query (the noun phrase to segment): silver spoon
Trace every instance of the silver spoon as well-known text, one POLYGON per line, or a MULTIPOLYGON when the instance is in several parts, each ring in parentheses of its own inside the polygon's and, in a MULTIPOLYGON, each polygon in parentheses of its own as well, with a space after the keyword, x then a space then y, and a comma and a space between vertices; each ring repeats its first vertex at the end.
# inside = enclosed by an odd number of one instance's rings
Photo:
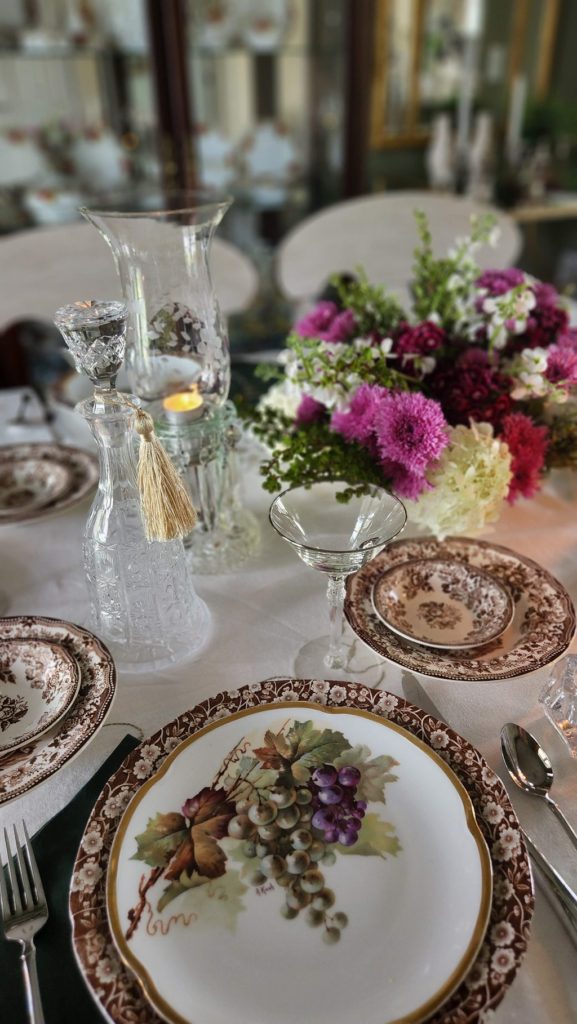
POLYGON ((527 793, 543 798, 552 810, 565 829, 573 844, 577 849, 577 834, 557 804, 549 794, 554 778, 554 771, 547 755, 533 736, 517 724, 508 723, 501 729, 501 748, 504 762, 511 777, 518 787, 527 793))

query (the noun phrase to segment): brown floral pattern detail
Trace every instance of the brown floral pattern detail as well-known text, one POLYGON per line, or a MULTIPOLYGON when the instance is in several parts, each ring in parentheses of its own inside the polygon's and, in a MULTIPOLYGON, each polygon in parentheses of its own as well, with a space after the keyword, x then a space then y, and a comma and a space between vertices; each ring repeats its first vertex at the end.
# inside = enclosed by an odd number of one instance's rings
POLYGON ((28 708, 28 703, 22 696, 18 695, 11 697, 0 694, 0 731, 2 732, 22 719, 27 714, 28 708))
POLYGON ((423 602, 418 605, 418 615, 428 624, 441 629, 452 629, 462 621, 462 616, 457 608, 434 601, 423 602))
POLYGON ((441 542, 431 538, 395 541, 346 581, 345 615, 353 630, 369 647, 388 660, 426 676, 465 681, 494 680, 517 677, 549 664, 561 656, 570 644, 575 632, 575 611, 570 596, 560 582, 536 562, 502 546, 465 538, 448 538, 441 542), (455 559, 484 570, 500 581, 513 596, 515 603, 514 617, 508 629, 496 642, 462 651, 436 650, 411 644, 384 626, 373 605, 373 591, 385 571, 408 560, 421 558, 455 559))
POLYGON ((23 508, 4 512, 0 519, 0 525, 5 525, 34 520, 71 507, 77 504, 93 491, 99 479, 99 464, 96 456, 81 449, 55 443, 39 443, 1 446, 0 451, 0 473, 16 461, 21 461, 27 459, 59 464, 67 473, 68 481, 66 488, 59 496, 38 507, 23 508))
POLYGON ((74 757, 91 738, 103 722, 110 708, 116 687, 116 671, 111 655, 99 639, 82 627, 55 618, 28 616, 0 618, 0 640, 25 639, 43 640, 60 645, 77 662, 80 673, 80 688, 76 698, 65 715, 49 733, 0 756, 0 805, 25 793, 53 774, 74 757))
POLYGON ((375 583, 373 594, 375 609, 387 626, 414 641, 444 647, 463 648, 490 642, 498 637, 510 623, 514 609, 512 596, 502 583, 477 567, 473 567, 462 561, 435 559, 414 559, 390 568, 375 583), (431 594, 431 600, 422 600, 423 595, 431 594))
POLYGON ((395 695, 354 683, 319 680, 297 680, 283 677, 256 683, 208 699, 172 721, 133 751, 106 784, 88 821, 74 867, 70 897, 74 949, 82 973, 103 1011, 114 1024, 161 1024, 132 974, 124 967, 113 944, 106 911, 106 873, 111 846, 123 812, 138 786, 157 771, 168 754, 184 739, 208 724, 245 708, 287 701, 305 701, 327 706, 348 706, 367 710, 395 722, 434 748, 453 770, 471 797, 480 827, 487 842, 493 866, 492 910, 489 925, 473 967, 455 992, 430 1019, 429 1024, 481 1024, 503 998, 513 980, 526 951, 534 905, 534 893, 528 856, 516 817, 503 784, 476 749, 447 726, 395 695))

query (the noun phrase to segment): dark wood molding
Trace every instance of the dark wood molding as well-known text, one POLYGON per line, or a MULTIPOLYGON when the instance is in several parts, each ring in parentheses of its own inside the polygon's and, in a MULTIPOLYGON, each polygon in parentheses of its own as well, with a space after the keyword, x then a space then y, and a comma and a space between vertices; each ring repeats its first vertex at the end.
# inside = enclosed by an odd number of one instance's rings
POLYGON ((370 105, 373 65, 375 4, 373 0, 346 0, 347 35, 348 41, 348 63, 345 86, 346 92, 346 116, 344 130, 344 155, 343 196, 348 197, 363 194, 367 187, 367 160, 369 147, 370 105))
POLYGON ((196 178, 192 133, 191 104, 191 93, 187 63, 186 14, 186 0, 147 0, 147 13, 158 121, 159 147, 165 191, 196 187, 196 178))

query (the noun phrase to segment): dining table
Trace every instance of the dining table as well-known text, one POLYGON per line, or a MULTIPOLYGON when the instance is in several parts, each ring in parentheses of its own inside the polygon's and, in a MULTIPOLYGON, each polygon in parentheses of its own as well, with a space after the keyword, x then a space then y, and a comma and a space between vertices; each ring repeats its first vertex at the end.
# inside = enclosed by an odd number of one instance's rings
MULTIPOLYGON (((292 676, 295 658, 304 642, 327 631, 323 576, 304 565, 269 525, 268 511, 272 497, 261 486, 259 445, 248 438, 239 449, 244 504, 258 519, 261 532, 260 549, 235 572, 217 575, 194 575, 194 586, 210 611, 210 624, 203 646, 193 659, 172 668, 153 672, 118 673, 116 695, 105 722, 76 757, 34 788, 0 807, 0 827, 25 820, 31 836, 63 809, 82 789, 127 733, 140 740, 155 733, 162 725, 213 695, 272 677, 292 676)), ((500 731, 505 722, 516 722, 532 732, 547 750, 555 771, 554 796, 571 823, 577 828, 577 763, 561 736, 546 717, 537 698, 551 670, 550 665, 517 678, 477 681, 419 677, 418 681, 449 725, 477 748, 504 783, 520 822, 572 888, 577 891, 577 855, 564 831, 543 801, 520 792, 510 780, 501 758, 500 731)), ((89 623, 89 606, 82 561, 82 533, 90 505, 89 497, 76 507, 30 523, 0 526, 0 589, 8 595, 7 615, 52 616, 82 625, 89 623)), ((572 1024, 577 1018, 577 950, 543 884, 539 882, 527 954, 504 1000, 484 1018, 500 1024, 572 1024)), ((577 602, 577 472, 553 471, 536 497, 505 508, 500 519, 483 537, 539 562, 563 584, 577 602)), ((16 389, 0 391, 0 445, 49 440, 55 432, 60 441, 90 448, 91 440, 78 414, 60 408, 48 427, 30 405, 27 425, 12 424, 22 393, 16 389)), ((345 677, 404 697, 402 668, 372 652, 347 628, 350 656, 345 677)), ((20 986, 20 976, 1 978, 0 986, 20 986)), ((577 652, 575 639, 566 653, 577 652)))

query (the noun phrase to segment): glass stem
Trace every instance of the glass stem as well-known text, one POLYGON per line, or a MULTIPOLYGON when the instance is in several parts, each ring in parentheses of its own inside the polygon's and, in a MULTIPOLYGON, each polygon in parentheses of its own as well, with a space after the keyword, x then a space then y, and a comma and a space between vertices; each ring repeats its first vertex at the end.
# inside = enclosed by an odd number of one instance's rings
POLYGON ((329 611, 329 648, 323 662, 327 668, 337 669, 344 668, 347 660, 345 647, 343 643, 344 617, 343 608, 345 593, 345 575, 339 574, 329 574, 327 588, 327 596, 329 611))

